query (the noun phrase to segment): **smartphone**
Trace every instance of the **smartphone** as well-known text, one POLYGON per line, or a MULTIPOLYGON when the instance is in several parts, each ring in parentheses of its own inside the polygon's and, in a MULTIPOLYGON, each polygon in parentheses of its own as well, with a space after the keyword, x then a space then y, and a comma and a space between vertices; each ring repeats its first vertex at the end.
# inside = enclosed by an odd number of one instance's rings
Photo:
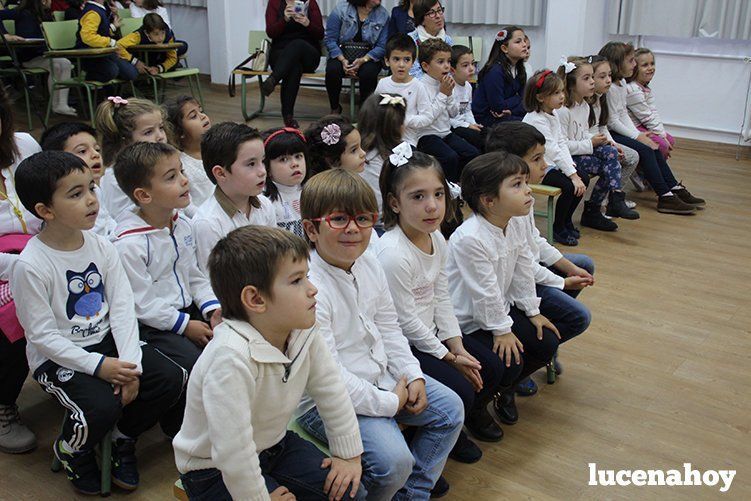
POLYGON ((295 0, 294 5, 294 12, 297 14, 304 14, 305 2, 306 1, 300 0, 295 0))

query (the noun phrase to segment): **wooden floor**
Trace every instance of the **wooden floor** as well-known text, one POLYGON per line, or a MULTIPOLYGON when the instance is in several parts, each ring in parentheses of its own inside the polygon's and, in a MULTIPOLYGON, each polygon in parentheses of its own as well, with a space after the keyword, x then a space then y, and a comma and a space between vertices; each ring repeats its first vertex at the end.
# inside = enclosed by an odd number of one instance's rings
MULTIPOLYGON (((588 465, 591 461, 606 469, 680 469, 688 461, 698 470, 737 469, 728 499, 751 499, 751 299, 751 160, 718 155, 709 148, 678 149, 670 163, 680 180, 708 201, 706 210, 690 217, 657 214, 653 193, 632 193, 642 217, 637 221, 618 221, 620 228, 615 234, 584 230, 578 251, 587 253, 597 261, 596 285, 580 296, 594 313, 590 330, 560 349, 565 372, 555 385, 547 386, 538 373, 539 395, 518 401, 520 420, 515 426, 505 426, 505 439, 499 444, 481 444, 485 457, 473 466, 449 461, 445 474, 451 485, 449 499, 468 500, 523 499, 708 499, 720 497, 719 487, 588 487, 588 465)), ((19 399, 24 420, 38 434, 40 447, 31 454, 12 456, 0 454, 0 499, 75 499, 63 474, 50 473, 51 443, 57 433, 62 410, 30 380, 19 399)), ((127 499, 171 499, 171 485, 177 476, 170 445, 155 429, 138 440, 141 487, 127 499)), ((229 99, 226 92, 205 88, 206 109, 214 121, 240 120, 239 98, 229 99)), ((305 94, 299 101, 316 102, 316 106, 299 106, 300 111, 324 113, 329 109, 323 94, 305 94)), ((267 120, 253 125, 265 128, 279 122, 267 120)), ((272 109, 278 109, 278 94, 272 95, 272 109)), ((116 490, 112 497, 125 497, 116 490)))

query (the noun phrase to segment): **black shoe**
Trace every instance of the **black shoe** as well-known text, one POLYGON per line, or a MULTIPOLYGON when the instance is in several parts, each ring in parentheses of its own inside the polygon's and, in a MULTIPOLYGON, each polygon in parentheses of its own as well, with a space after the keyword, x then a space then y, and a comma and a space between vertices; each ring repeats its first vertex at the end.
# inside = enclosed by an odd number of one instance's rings
POLYGON ((136 441, 133 439, 123 439, 121 438, 112 443, 112 468, 111 472, 112 478, 112 482, 120 488, 131 491, 136 489, 139 484, 139 476, 137 468, 137 462, 135 454, 135 445, 136 441))
POLYGON ((450 458, 461 463, 470 464, 474 463, 480 460, 482 456, 482 451, 475 443, 471 441, 465 432, 461 431, 456 443, 449 454, 450 458))
POLYGON ((600 205, 590 201, 585 203, 584 210, 581 217, 581 225, 602 231, 613 231, 617 230, 618 226, 616 223, 606 217, 602 214, 600 205))
POLYGON ((705 200, 694 196, 681 184, 679 184, 680 188, 671 190, 674 194, 679 197, 682 201, 688 204, 696 206, 698 209, 706 205, 705 200))
POLYGON ((625 193, 621 191, 611 191, 609 195, 608 205, 607 207, 606 214, 611 217, 620 217, 625 219, 634 220, 639 219, 639 213, 626 205, 625 197, 625 193))
POLYGON ((565 230, 571 235, 578 240, 582 237, 581 236, 579 229, 575 227, 572 221, 568 221, 565 225, 565 230))
POLYGON ((479 440, 487 442, 499 442, 503 437, 503 430, 496 423, 487 410, 486 405, 480 405, 475 409, 471 410, 469 414, 465 419, 465 425, 472 435, 479 440))
POLYGON ((567 246, 577 246, 578 242, 577 238, 572 235, 565 230, 558 232, 554 230, 553 237, 554 241, 567 246))
POLYGON ((343 110, 341 106, 336 107, 338 108, 332 108, 330 111, 330 115, 342 115, 343 110))
POLYGON ((274 76, 270 75, 261 85, 261 89, 264 95, 268 97, 272 94, 278 82, 274 76))
POLYGON ((101 492, 101 474, 98 467, 94 450, 72 453, 65 452, 62 448, 62 442, 58 438, 53 445, 54 454, 63 466, 67 477, 71 482, 76 491, 82 494, 89 495, 99 495, 101 492))
POLYGON ((527 377, 517 383, 515 387, 515 391, 518 396, 526 397, 534 395, 538 392, 538 386, 531 377, 527 377))
POLYGON ((683 215, 690 215, 696 213, 696 206, 685 202, 677 195, 663 195, 658 198, 657 209, 658 212, 665 213, 683 215))
POLYGON ((287 116, 283 117, 283 119, 285 127, 289 127, 297 129, 299 129, 299 123, 294 118, 291 114, 287 116))
POLYGON ((515 403, 515 394, 513 389, 509 389, 498 393, 494 396, 493 407, 498 417, 503 424, 514 425, 518 420, 518 412, 515 403))
POLYGON ((430 495, 431 499, 440 498, 444 496, 448 493, 449 489, 449 485, 445 478, 441 475, 437 481, 435 485, 431 490, 430 495))
POLYGON ((557 376, 561 375, 563 371, 562 365, 559 361, 558 359, 557 352, 553 357, 553 366, 557 376))

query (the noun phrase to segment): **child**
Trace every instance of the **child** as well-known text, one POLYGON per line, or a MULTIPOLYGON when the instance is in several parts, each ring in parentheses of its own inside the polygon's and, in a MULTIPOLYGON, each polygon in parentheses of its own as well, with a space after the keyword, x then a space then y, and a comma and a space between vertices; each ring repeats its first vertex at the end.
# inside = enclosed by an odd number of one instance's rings
POLYGON ((500 121, 515 120, 522 120, 525 114, 525 108, 523 102, 523 95, 527 76, 524 64, 525 58, 528 54, 524 31, 516 26, 509 26, 497 33, 487 62, 479 73, 477 86, 472 105, 472 110, 476 119, 484 126, 488 127, 500 121))
MULTIPOLYGON (((115 31, 119 29, 121 21, 118 15, 112 13, 106 0, 90 0, 85 3, 79 21, 79 26, 76 36, 76 48, 81 49, 112 47, 116 47, 115 31)), ((116 78, 124 80, 135 80, 138 75, 137 69, 127 61, 121 58, 114 53, 103 57, 91 58, 84 58, 81 62, 81 69, 86 71, 86 79, 107 82, 116 78)))
POLYGON ((263 162, 264 156, 264 145, 259 131, 244 124, 224 122, 214 126, 205 133, 201 141, 201 154, 205 172, 211 182, 216 185, 213 194, 198 209, 193 219, 193 225, 196 241, 196 255, 199 267, 204 273, 208 273, 207 264, 210 253, 217 241, 234 229, 247 225, 276 226, 275 209, 269 199, 262 195, 266 182, 266 168, 263 162))
MULTIPOLYGON (((48 0, 27 0, 20 3, 17 8, 0 10, 0 21, 13 20, 15 24, 15 34, 25 39, 30 38, 45 39, 41 27, 42 22, 49 22, 53 21, 49 6, 48 0)), ((50 59, 43 56, 46 49, 43 43, 41 46, 26 48, 18 48, 15 53, 19 61, 24 68, 39 68, 50 71, 50 59)), ((69 88, 52 90, 52 80, 51 76, 47 78, 49 91, 52 95, 52 111, 58 114, 70 116, 77 116, 77 111, 68 104, 69 88)), ((57 81, 70 80, 73 66, 69 59, 62 58, 51 58, 52 64, 51 68, 57 81)))
MULTIPOLYGON (((405 98, 398 94, 380 93, 376 92, 363 103, 358 116, 363 148, 366 152, 366 164, 365 169, 360 175, 374 191, 378 206, 378 215, 382 215, 382 202, 379 181, 383 165, 391 154, 393 149, 402 142, 402 133, 405 129, 406 105, 405 98)), ((382 226, 379 221, 376 227, 376 231, 382 230, 382 226)))
POLYGON ((300 214, 300 196, 303 184, 307 178, 307 145, 303 133, 297 129, 285 127, 266 131, 264 141, 265 155, 264 162, 267 172, 267 180, 264 193, 274 206, 277 226, 293 232, 300 237, 304 236, 300 214))
MULTIPOLYGON (((99 185, 103 172, 101 150, 96 138, 96 131, 87 124, 79 122, 62 122, 46 130, 42 135, 40 142, 43 151, 65 151, 73 154, 84 160, 91 171, 95 182, 94 192, 98 200, 101 200, 101 190, 99 185)), ((104 206, 100 203, 98 215, 92 231, 106 238, 114 231, 116 223, 104 206)))
POLYGON ((148 67, 144 61, 138 60, 129 50, 132 46, 142 44, 147 45, 154 44, 171 43, 175 42, 174 34, 167 24, 158 14, 151 13, 144 16, 142 26, 137 30, 123 37, 117 41, 118 54, 123 59, 133 64, 140 74, 147 74, 154 75, 171 70, 178 62, 177 49, 172 49, 167 51, 151 52, 148 67))
POLYGON ((325 341, 316 328, 316 289, 307 278, 308 248, 301 238, 279 229, 244 227, 233 231, 217 243, 209 262, 212 285, 222 305, 224 319, 193 371, 188 389, 189 401, 183 426, 173 442, 177 466, 188 497, 194 499, 283 499, 287 497, 343 499, 355 497, 361 474, 360 455, 363 449, 356 418, 345 388, 325 341), (329 434, 333 458, 328 458, 312 444, 285 428, 304 393, 312 397, 324 417, 329 434))
POLYGON ((636 128, 628 115, 626 79, 631 77, 636 65, 633 46, 622 42, 609 42, 600 50, 599 55, 607 58, 610 63, 614 84, 610 88, 607 94, 609 113, 608 126, 615 141, 638 151, 642 171, 658 197, 657 212, 685 215, 694 214, 698 208, 706 205, 704 200, 694 196, 679 182, 675 178, 663 155, 659 151, 659 146, 644 133, 636 128))
POLYGON ((211 120, 194 97, 186 95, 179 95, 166 102, 164 106, 173 139, 172 143, 181 151, 180 158, 186 175, 190 183, 192 206, 198 207, 213 194, 214 185, 209 179, 203 166, 201 151, 201 140, 211 126, 211 120))
POLYGON ((655 60, 653 52, 646 48, 640 48, 635 51, 635 57, 637 65, 632 77, 627 78, 627 107, 628 113, 634 124, 640 131, 647 132, 648 137, 658 144, 660 151, 665 159, 669 159, 675 142, 673 137, 666 132, 654 101, 654 96, 649 86, 655 72, 655 60))
POLYGON ((522 58, 524 65, 526 75, 530 75, 534 73, 531 65, 529 62, 531 55, 531 42, 528 35, 524 34, 524 40, 527 48, 526 55, 522 58))
POLYGON ((130 3, 129 7, 132 17, 137 18, 144 18, 150 13, 154 13, 160 16, 167 24, 171 26, 171 24, 168 11, 160 0, 134 0, 130 3))
POLYGON ((572 220, 573 213, 584 195, 589 177, 577 172, 575 163, 572 158, 556 111, 563 106, 565 98, 563 80, 550 70, 541 70, 532 75, 525 89, 524 104, 529 111, 522 121, 534 125, 546 138, 545 159, 550 168, 543 180, 543 184, 557 187, 563 190, 556 203, 555 216, 553 227, 555 241, 568 246, 578 246, 578 240, 572 220))
MULTIPOLYGON (((190 203, 188 180, 182 173, 178 151, 168 144, 140 142, 127 147, 118 157, 114 170, 119 185, 138 207, 136 211, 123 213, 114 234, 114 244, 119 254, 135 296, 135 312, 140 324, 140 339, 153 345, 189 373, 204 346, 211 340, 213 327, 220 321, 221 310, 208 280, 198 267, 195 257, 195 236, 189 221, 177 211, 190 203)), ((183 395, 182 399, 162 421, 162 430, 172 438, 179 429, 185 400, 183 395)))
POLYGON ((483 151, 484 147, 483 125, 477 124, 472 112, 472 97, 473 89, 470 81, 475 72, 474 57, 471 48, 461 45, 453 45, 451 52, 451 65, 453 78, 456 83, 453 93, 453 98, 459 105, 457 114, 450 118, 451 130, 474 146, 479 151, 483 151))
MULTIPOLYGON (((535 288, 535 260, 528 243, 527 217, 532 206, 531 192, 526 182, 529 166, 519 157, 502 152, 492 152, 479 157, 469 164, 462 177, 462 198, 470 207, 474 216, 467 219, 452 235, 449 241, 447 272, 452 301, 463 333, 471 335, 498 354, 508 367, 523 362, 522 379, 550 362, 560 344, 581 333, 585 327, 579 318, 572 318, 552 305, 542 305, 535 288)), ((507 392, 496 399, 494 407, 502 422, 514 423, 518 418, 512 392, 507 392)))
POLYGON ((138 323, 133 311, 134 297, 117 253, 109 241, 88 231, 95 224, 98 208, 92 173, 83 160, 69 153, 54 151, 38 153, 22 162, 16 173, 18 195, 25 207, 46 222, 42 231, 30 241, 20 256, 13 272, 12 287, 18 305, 17 313, 26 335, 29 364, 38 383, 66 409, 66 416, 60 436, 54 441, 54 451, 76 490, 91 496, 101 492, 99 467, 96 462, 95 448, 104 436, 112 429, 112 479, 115 484, 127 490, 136 490, 139 480, 135 455, 135 443, 138 436, 153 426, 178 399, 183 390, 184 372, 152 345, 138 343, 138 323))
MULTIPOLYGON (((310 278, 319 288, 316 316, 320 331, 337 361, 358 418, 363 444, 363 482, 371 499, 428 499, 460 431, 464 417, 461 401, 455 393, 422 372, 400 328, 384 273, 375 256, 365 252, 377 215, 377 206, 373 192, 359 176, 340 168, 313 176, 304 187, 301 200, 301 211, 306 234, 315 250, 311 255, 310 278), (397 423, 419 427, 409 446, 399 430, 397 423)), ((326 433, 319 412, 307 397, 300 405, 298 423, 316 438, 326 441, 326 433)))
MULTIPOLYGON (((590 323, 591 315, 586 307, 574 299, 584 287, 594 285, 594 264, 591 258, 584 254, 562 254, 542 237, 535 224, 533 199, 532 205, 527 216, 522 216, 526 221, 525 227, 528 244, 533 256, 533 265, 537 294, 541 299, 541 312, 547 315, 546 308, 555 307, 568 312, 574 318, 579 319, 579 330, 584 331, 590 323)), ((541 183, 547 169, 547 163, 544 158, 546 138, 534 127, 522 122, 506 122, 497 125, 491 129, 487 137, 486 148, 488 152, 500 151, 519 156, 529 167, 529 183, 536 184, 541 183)), ((517 385, 516 390, 519 395, 527 396, 536 393, 537 387, 533 380, 528 377, 517 385)), ((560 373, 560 365, 555 357, 556 371, 560 373)))
POLYGON ((431 100, 436 100, 440 94, 446 94, 448 98, 445 105, 430 124, 423 127, 419 130, 418 150, 436 157, 443 169, 449 181, 457 182, 461 171, 468 161, 480 154, 479 150, 459 135, 451 131, 450 117, 457 115, 459 108, 459 103, 452 95, 455 83, 450 74, 451 47, 445 42, 439 39, 431 39, 421 43, 418 60, 425 74, 421 80, 431 100), (443 92, 448 88, 450 92, 443 92))
MULTIPOLYGON (((377 255, 386 275, 400 326, 424 372, 449 387, 461 397, 464 407, 466 428, 481 441, 494 442, 501 440, 503 433, 487 410, 487 405, 501 385, 509 390, 522 368, 516 364, 507 371, 495 354, 471 337, 463 338, 450 301, 445 270, 446 242, 439 229, 445 215, 452 214, 449 189, 442 171, 435 159, 419 152, 414 153, 408 148, 398 147, 386 164, 381 178, 386 232, 378 242, 377 255)), ((462 432, 449 456, 461 462, 472 463, 481 459, 482 451, 462 432)))
POLYGON ((602 214, 601 207, 607 199, 607 216, 628 219, 639 219, 639 214, 625 205, 625 194, 621 188, 621 166, 618 160, 618 151, 607 143, 608 139, 605 135, 599 134, 593 136, 589 135, 589 119, 592 111, 586 100, 594 95, 595 86, 592 66, 587 59, 574 57, 562 60, 557 74, 564 81, 565 91, 565 105, 557 110, 563 133, 566 137, 568 149, 575 163, 577 172, 598 177, 589 201, 585 202, 581 220, 581 225, 604 231, 614 231, 619 227, 616 223, 602 214))
POLYGON ((365 165, 365 153, 362 148, 360 132, 344 118, 338 115, 328 115, 311 124, 305 132, 305 136, 309 150, 309 168, 312 176, 320 172, 334 168, 340 168, 357 173, 363 172, 365 165))
POLYGON ((95 125, 101 137, 102 158, 105 170, 100 183, 101 189, 101 200, 107 211, 118 222, 122 212, 135 210, 132 200, 119 187, 112 167, 118 154, 127 146, 136 142, 154 142, 163 143, 167 141, 163 112, 159 106, 148 100, 136 98, 124 99, 118 96, 110 96, 98 106, 95 118, 95 125))
POLYGON ((68 7, 64 11, 64 20, 74 20, 78 21, 82 15, 82 11, 84 4, 84 0, 67 0, 68 7))

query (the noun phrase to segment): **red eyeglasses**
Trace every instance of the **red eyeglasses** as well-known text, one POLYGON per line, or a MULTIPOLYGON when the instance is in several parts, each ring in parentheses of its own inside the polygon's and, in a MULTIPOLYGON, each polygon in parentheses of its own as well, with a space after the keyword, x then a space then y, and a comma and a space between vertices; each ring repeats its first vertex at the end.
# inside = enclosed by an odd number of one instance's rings
POLYGON ((346 229, 349 225, 351 221, 354 221, 357 227, 361 229, 372 228, 377 220, 379 214, 375 213, 360 213, 353 216, 340 212, 335 212, 324 217, 314 218, 311 220, 317 222, 326 221, 330 228, 335 229, 346 229))

